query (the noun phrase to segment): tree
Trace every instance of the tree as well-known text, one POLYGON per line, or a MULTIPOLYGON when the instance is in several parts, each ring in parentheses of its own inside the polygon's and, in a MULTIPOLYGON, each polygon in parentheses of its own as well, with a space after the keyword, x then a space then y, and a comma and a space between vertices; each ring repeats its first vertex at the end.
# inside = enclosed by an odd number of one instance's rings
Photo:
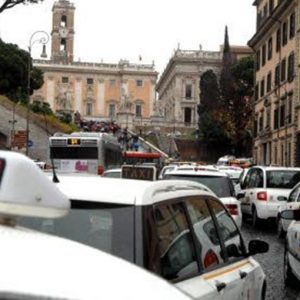
POLYGON ((17 5, 22 4, 35 4, 39 2, 41 2, 44 0, 1 0, 2 4, 0 4, 0 12, 1 14, 4 10, 12 8, 17 5))
POLYGON ((220 101, 220 93, 216 74, 212 70, 208 70, 201 75, 200 82, 200 103, 198 107, 199 123, 199 131, 202 141, 209 145, 215 145, 221 142, 226 144, 228 143, 228 139, 225 134, 220 121, 220 108, 221 110, 220 101))
POLYGON ((28 84, 28 63, 30 63, 31 76, 30 79, 30 85, 31 89, 30 94, 32 94, 34 89, 39 89, 44 83, 43 79, 43 75, 42 71, 32 66, 32 60, 29 56, 28 52, 18 48, 18 46, 13 44, 6 44, 0 38, 0 94, 6 95, 9 98, 14 101, 19 101, 26 102, 28 97, 28 92, 27 88, 28 84))

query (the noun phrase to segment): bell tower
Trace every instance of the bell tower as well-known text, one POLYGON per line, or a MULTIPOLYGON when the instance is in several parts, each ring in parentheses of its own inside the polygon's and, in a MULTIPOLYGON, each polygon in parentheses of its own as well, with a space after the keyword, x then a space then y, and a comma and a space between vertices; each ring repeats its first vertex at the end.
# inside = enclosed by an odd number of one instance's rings
POLYGON ((52 40, 51 56, 51 60, 55 62, 69 63, 73 61, 74 53, 74 17, 75 7, 73 3, 69 2, 69 0, 60 0, 55 2, 52 9, 52 13, 53 17, 52 22, 52 30, 51 34, 52 40))

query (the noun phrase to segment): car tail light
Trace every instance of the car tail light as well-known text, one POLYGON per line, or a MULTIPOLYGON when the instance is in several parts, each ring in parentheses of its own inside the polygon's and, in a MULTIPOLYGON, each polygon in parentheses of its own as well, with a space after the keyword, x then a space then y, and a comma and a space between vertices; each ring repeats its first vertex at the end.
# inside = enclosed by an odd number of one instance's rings
POLYGON ((98 165, 98 169, 97 172, 98 170, 98 175, 102 175, 104 172, 104 167, 102 165, 98 165))
POLYGON ((235 204, 229 204, 225 205, 225 206, 230 214, 233 215, 238 215, 238 206, 235 204))
POLYGON ((214 251, 210 249, 206 254, 204 260, 204 267, 207 268, 214 265, 218 264, 219 262, 218 258, 214 251))
POLYGON ((263 201, 267 201, 267 192, 258 192, 257 195, 257 200, 263 201))

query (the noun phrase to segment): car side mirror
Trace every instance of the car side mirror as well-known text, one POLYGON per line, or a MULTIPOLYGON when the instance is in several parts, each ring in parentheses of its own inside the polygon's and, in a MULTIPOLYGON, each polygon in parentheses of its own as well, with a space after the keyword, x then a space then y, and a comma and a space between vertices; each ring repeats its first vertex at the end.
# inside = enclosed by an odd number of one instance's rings
POLYGON ((245 194, 246 193, 238 193, 237 195, 237 199, 240 200, 242 198, 244 198, 245 194))
POLYGON ((278 196, 277 199, 279 201, 286 201, 289 199, 287 197, 283 196, 278 196))
POLYGON ((259 240, 251 240, 248 245, 248 254, 250 255, 254 255, 260 253, 264 253, 268 252, 269 248, 269 244, 263 241, 259 240))
POLYGON ((281 212, 280 215, 282 219, 290 220, 294 220, 299 221, 300 219, 300 210, 285 210, 281 212))

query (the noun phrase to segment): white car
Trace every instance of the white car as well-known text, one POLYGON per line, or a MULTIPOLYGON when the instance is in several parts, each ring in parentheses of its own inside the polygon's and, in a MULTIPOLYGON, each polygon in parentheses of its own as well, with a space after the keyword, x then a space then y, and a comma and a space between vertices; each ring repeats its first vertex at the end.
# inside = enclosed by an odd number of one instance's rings
POLYGON ((300 231, 300 210, 286 210, 281 212, 281 219, 292 221, 291 222, 287 230, 286 239, 284 258, 284 274, 285 284, 289 286, 299 287, 300 279, 300 259, 299 261, 300 253, 299 241, 300 231))
MULTIPOLYGON (((71 213, 62 219, 31 224, 33 228, 74 240, 94 247, 125 259, 151 271, 175 284, 178 288, 195 299, 215 300, 222 299, 228 300, 241 298, 246 294, 253 299, 263 299, 266 286, 265 275, 260 266, 250 255, 267 251, 267 243, 260 241, 251 241, 247 250, 239 230, 236 224, 223 205, 207 187, 192 181, 175 180, 150 181, 88 177, 58 175, 59 181, 56 186, 71 199, 71 213)), ((23 225, 30 226, 31 221, 24 218, 23 225)))
POLYGON ((33 222, 41 222, 46 224, 67 215, 70 207, 70 201, 54 184, 50 182, 35 163, 23 155, 10 152, 0 151, 0 231, 1 253, 0 260, 2 276, 0 282, 0 299, 76 299, 85 300, 108 299, 149 299, 168 299, 185 300, 190 299, 169 283, 125 261, 111 255, 76 242, 38 232, 18 225, 18 221, 25 216, 33 222))
POLYGON ((262 220, 272 219, 276 219, 278 215, 278 209, 286 200, 291 190, 300 179, 300 168, 270 167, 256 166, 249 169, 242 185, 243 193, 237 197, 241 200, 241 207, 243 215, 247 215, 252 216, 252 221, 254 227, 259 226, 262 220))
POLYGON ((220 171, 228 174, 232 182, 235 189, 236 195, 240 192, 240 187, 239 183, 240 177, 243 171, 243 169, 239 167, 233 166, 224 166, 220 165, 222 166, 216 166, 216 168, 220 171))
POLYGON ((121 168, 114 168, 116 169, 111 169, 104 171, 104 174, 103 172, 102 177, 115 178, 121 178, 121 174, 122 172, 121 168))
POLYGON ((291 220, 283 219, 280 216, 281 212, 285 210, 296 210, 300 209, 300 181, 292 190, 289 195, 286 199, 283 195, 282 198, 287 201, 286 202, 282 202, 284 203, 279 207, 277 221, 277 230, 278 236, 279 238, 284 237, 287 231, 287 229, 291 222, 291 220))
POLYGON ((240 203, 236 198, 234 187, 232 183, 228 174, 219 171, 213 167, 209 166, 201 166, 197 167, 193 167, 187 168, 183 167, 179 167, 172 171, 167 172, 164 179, 189 180, 198 182, 207 186, 222 202, 224 204, 239 227, 241 227, 242 217, 240 203))

